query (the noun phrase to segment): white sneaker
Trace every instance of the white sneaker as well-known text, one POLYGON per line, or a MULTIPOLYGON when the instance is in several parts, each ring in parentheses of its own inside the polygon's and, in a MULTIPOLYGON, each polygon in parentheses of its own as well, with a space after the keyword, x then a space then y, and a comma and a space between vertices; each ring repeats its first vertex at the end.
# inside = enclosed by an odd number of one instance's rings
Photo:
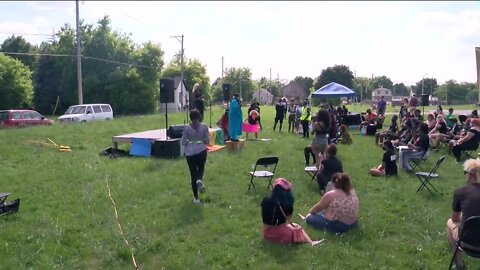
POLYGON ((200 180, 197 180, 196 182, 198 189, 201 193, 205 192, 205 187, 202 181, 203 180, 198 179, 200 180))
POLYGON ((198 199, 194 199, 193 202, 195 204, 200 204, 200 201, 198 199))

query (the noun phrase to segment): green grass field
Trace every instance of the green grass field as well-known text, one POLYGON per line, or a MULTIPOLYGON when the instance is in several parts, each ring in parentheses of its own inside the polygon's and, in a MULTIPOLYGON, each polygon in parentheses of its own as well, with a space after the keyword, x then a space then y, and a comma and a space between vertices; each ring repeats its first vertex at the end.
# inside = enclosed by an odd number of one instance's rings
MULTIPOLYGON (((304 171, 303 148, 312 140, 303 140, 300 135, 273 132, 273 107, 262 107, 263 130, 258 136, 272 141, 248 141, 240 152, 231 152, 226 149, 209 154, 204 181, 208 191, 200 197, 206 204, 193 206, 187 165, 184 159, 128 158, 111 159, 99 156, 99 152, 111 146, 111 136, 165 127, 164 116, 160 114, 134 117, 118 117, 112 121, 83 124, 56 125, 21 129, 0 130, 0 191, 11 192, 9 199, 21 198, 20 211, 13 215, 0 217, 0 269, 133 269, 130 252, 118 230, 113 207, 108 195, 105 180, 108 179, 125 236, 131 245, 140 269, 447 269, 451 256, 445 236, 445 224, 450 215, 451 196, 454 189, 464 184, 461 164, 456 163, 450 155, 439 171, 441 178, 433 184, 445 195, 431 195, 427 190, 415 193, 420 183, 414 175, 401 172, 398 177, 386 179, 369 177, 368 169, 379 164, 382 154, 381 147, 375 146, 373 137, 359 136, 357 130, 352 131, 354 143, 348 146, 339 146, 339 156, 352 179, 360 200, 360 228, 340 236, 318 231, 304 224, 305 229, 313 239, 327 238, 326 242, 319 246, 278 246, 265 243, 262 238, 262 225, 259 203, 268 192, 266 182, 257 181, 257 192, 247 192, 250 166, 261 156, 277 155, 280 160, 276 175, 292 181, 295 200, 295 212, 304 214, 319 198, 316 183, 309 184, 309 177, 304 171), (46 141, 46 137, 73 148, 72 152, 65 153, 29 141, 46 141)), ((434 163, 446 151, 444 147, 433 154, 427 162, 426 168, 430 169, 434 163)), ((185 114, 169 115, 169 123, 183 123, 185 114)), ((466 258, 469 269, 480 269, 478 261, 466 258)), ((223 111, 215 107, 213 125, 223 111)), ((303 224, 296 214, 293 221, 303 224)), ((204 122, 209 123, 208 113, 204 122)))

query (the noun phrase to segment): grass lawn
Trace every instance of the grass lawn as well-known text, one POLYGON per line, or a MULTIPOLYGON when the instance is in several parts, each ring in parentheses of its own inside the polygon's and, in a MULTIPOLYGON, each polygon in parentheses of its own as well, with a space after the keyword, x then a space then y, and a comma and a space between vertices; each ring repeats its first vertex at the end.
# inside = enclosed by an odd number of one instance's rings
MULTIPOLYGON (((200 199, 207 203, 201 206, 193 205, 188 168, 184 159, 128 158, 111 159, 99 156, 99 152, 111 146, 112 136, 134 132, 163 128, 165 123, 163 114, 116 118, 112 121, 83 124, 71 124, 7 130, 0 130, 0 191, 11 192, 9 199, 21 198, 20 211, 13 215, 0 217, 0 269, 133 269, 129 251, 118 230, 113 207, 108 196, 105 180, 108 179, 124 233, 134 250, 136 261, 142 269, 447 269, 451 256, 446 239, 445 226, 451 211, 451 197, 454 189, 464 184, 463 168, 449 155, 439 170, 441 177, 434 185, 445 195, 432 195, 426 190, 415 194, 419 182, 415 176, 401 171, 398 177, 386 179, 369 177, 368 169, 379 164, 382 156, 381 148, 374 145, 373 137, 359 136, 357 130, 352 131, 354 143, 348 146, 339 146, 339 156, 352 179, 360 199, 360 215, 359 228, 341 236, 333 235, 304 226, 313 239, 327 238, 326 242, 319 246, 278 246, 265 243, 262 238, 262 225, 259 203, 268 192, 266 182, 257 181, 257 192, 247 192, 249 169, 260 156, 277 155, 280 159, 276 175, 292 181, 295 200, 294 221, 303 224, 295 213, 305 213, 319 198, 316 183, 309 184, 309 177, 304 171, 303 148, 312 140, 302 140, 300 135, 272 132, 274 107, 262 107, 263 131, 259 134, 259 138, 271 138, 271 141, 248 141, 241 152, 231 152, 225 149, 209 154, 206 167, 205 180, 207 191, 200 199), (29 141, 35 140, 46 141, 46 137, 73 148, 72 152, 64 153, 29 141)), ((425 168, 432 169, 434 162, 447 150, 443 148, 432 154, 425 168)), ((169 123, 183 123, 185 114, 169 114, 169 123)), ((466 258, 469 269, 478 269, 478 261, 466 258)), ((223 111, 215 107, 213 125, 223 111)), ((121 143, 119 148, 129 148, 121 143)), ((208 113, 204 122, 209 122, 208 113)))

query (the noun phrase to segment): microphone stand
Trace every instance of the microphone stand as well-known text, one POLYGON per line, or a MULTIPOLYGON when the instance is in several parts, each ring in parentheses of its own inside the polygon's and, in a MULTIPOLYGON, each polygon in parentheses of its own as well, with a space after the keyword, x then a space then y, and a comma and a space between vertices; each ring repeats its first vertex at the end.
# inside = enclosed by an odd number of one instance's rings
POLYGON ((190 105, 189 102, 188 96, 185 95, 184 97, 185 97, 186 104, 185 102, 186 109, 184 108, 185 109, 185 113, 184 124, 185 126, 188 122, 188 114, 190 105))
POLYGON ((210 113, 210 128, 212 128, 212 109, 211 98, 209 98, 210 113))

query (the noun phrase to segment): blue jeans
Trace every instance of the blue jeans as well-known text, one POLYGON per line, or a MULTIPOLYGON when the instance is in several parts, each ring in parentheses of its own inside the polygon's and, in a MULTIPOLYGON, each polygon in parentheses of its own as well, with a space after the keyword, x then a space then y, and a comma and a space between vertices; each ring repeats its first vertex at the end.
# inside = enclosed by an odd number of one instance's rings
POLYGON ((318 229, 326 230, 333 233, 343 233, 348 231, 353 228, 357 227, 358 223, 356 220, 354 224, 348 225, 340 221, 336 220, 331 221, 325 218, 323 213, 321 214, 310 214, 306 219, 306 223, 318 229))

